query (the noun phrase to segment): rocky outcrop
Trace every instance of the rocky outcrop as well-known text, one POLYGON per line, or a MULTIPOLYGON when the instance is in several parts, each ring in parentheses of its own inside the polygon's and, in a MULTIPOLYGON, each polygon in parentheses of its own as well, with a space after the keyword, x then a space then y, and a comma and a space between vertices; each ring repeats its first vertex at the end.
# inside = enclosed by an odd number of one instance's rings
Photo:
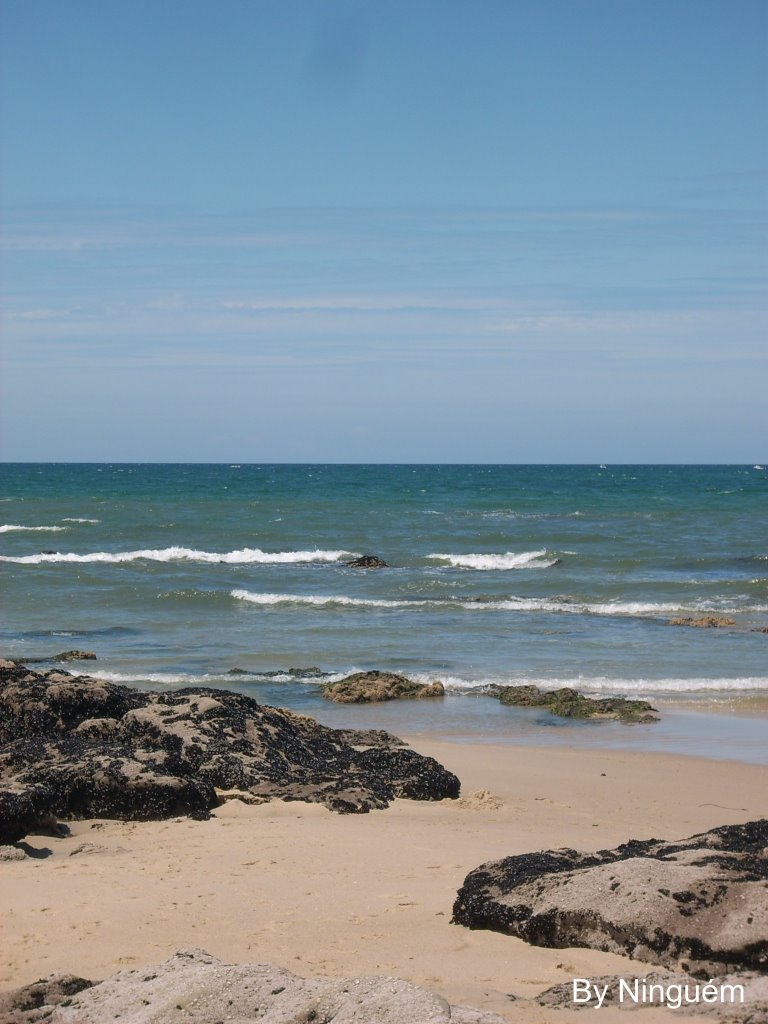
POLYGON ((337 682, 326 684, 323 689, 323 698, 339 703, 356 703, 381 702, 404 698, 422 698, 444 696, 444 686, 440 681, 424 684, 413 681, 400 674, 375 671, 355 673, 337 682))
POLYGON ((11 843, 56 818, 160 819, 185 814, 204 818, 217 803, 216 789, 246 791, 262 797, 319 802, 339 812, 361 812, 384 807, 395 797, 432 800, 459 796, 460 781, 433 759, 394 745, 388 734, 325 728, 309 717, 262 705, 246 695, 205 688, 188 688, 166 693, 142 692, 89 677, 58 671, 38 673, 5 661, 0 664, 0 843, 11 843))
POLYGON ((102 1024, 106 1021, 123 1020, 135 1024, 207 1024, 231 1019, 239 1024, 288 1024, 341 1021, 352 1024, 505 1024, 498 1015, 450 1004, 441 996, 397 978, 369 976, 343 979, 300 977, 280 967, 267 964, 225 964, 198 948, 180 951, 160 965, 121 972, 98 983, 72 978, 50 978, 0 997, 0 1018, 7 1024, 102 1024))
POLYGON ((541 707, 560 717, 617 720, 627 724, 650 723, 658 720, 658 713, 648 702, 620 697, 590 698, 571 688, 562 688, 552 691, 544 691, 533 685, 498 687, 495 692, 501 703, 508 706, 529 707, 541 707))
POLYGON ((703 616, 701 617, 679 617, 669 620, 669 625, 705 628, 731 627, 736 625, 736 620, 722 616, 703 616))
POLYGON ((617 953, 671 967, 679 967, 681 960, 708 976, 745 968, 768 973, 768 819, 724 827, 675 843, 633 840, 614 849, 588 854, 565 849, 515 856, 480 866, 467 876, 453 906, 454 922, 473 928, 487 928, 516 936, 534 945, 552 947, 582 946, 617 953))
POLYGON ((762 1024, 768 1020, 768 976, 754 972, 741 972, 719 976, 715 979, 698 980, 685 973, 652 971, 639 978, 623 975, 610 975, 586 979, 591 987, 587 990, 582 986, 578 991, 578 1001, 574 1002, 574 981, 553 986, 538 995, 534 1002, 539 1006, 570 1010, 595 1009, 612 1006, 630 1010, 662 1006, 667 1007, 677 1016, 706 1016, 722 1024, 762 1024), (587 1000, 587 991, 592 995, 587 1000))
POLYGON ((96 654, 90 651, 70 650, 55 655, 52 660, 58 662, 63 662, 79 660, 96 660, 96 654))
POLYGON ((345 563, 349 567, 370 569, 371 568, 381 568, 388 567, 388 563, 375 554, 365 554, 349 561, 345 563))

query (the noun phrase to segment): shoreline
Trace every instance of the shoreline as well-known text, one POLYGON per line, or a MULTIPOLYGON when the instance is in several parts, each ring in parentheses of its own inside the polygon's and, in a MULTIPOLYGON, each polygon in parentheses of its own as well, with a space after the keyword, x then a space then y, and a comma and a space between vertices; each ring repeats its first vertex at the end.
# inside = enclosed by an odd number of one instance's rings
MULTIPOLYGON (((229 800, 207 821, 180 819, 153 822, 75 821, 67 838, 28 837, 29 846, 53 851, 49 856, 5 864, 3 991, 61 969, 96 979, 124 968, 157 963, 181 948, 199 946, 229 962, 271 962, 302 974, 343 976, 366 974, 396 975, 441 993, 449 1000, 492 1010, 512 1022, 530 1019, 531 1006, 523 1001, 552 985, 578 977, 612 974, 641 977, 654 968, 645 963, 589 949, 544 949, 493 932, 469 930, 449 923, 453 899, 466 874, 485 861, 509 855, 567 846, 586 851, 651 837, 674 839, 768 815, 768 770, 763 766, 673 754, 524 745, 456 743, 413 733, 405 737, 417 752, 433 756, 462 779, 462 799, 428 803, 397 799, 388 810, 341 817, 318 805, 277 801, 255 806, 229 800)), ((536 1020, 562 1022, 562 1011, 536 1007, 536 1020)), ((669 1020, 669 1011, 648 1007, 643 1021, 669 1020)), ((610 1021, 619 1009, 604 1007, 602 1020, 610 1021)))

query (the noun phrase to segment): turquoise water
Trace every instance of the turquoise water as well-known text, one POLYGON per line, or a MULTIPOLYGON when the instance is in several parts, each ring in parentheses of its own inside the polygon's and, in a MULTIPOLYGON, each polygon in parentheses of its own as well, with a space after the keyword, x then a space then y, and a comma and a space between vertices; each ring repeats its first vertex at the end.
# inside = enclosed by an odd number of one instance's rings
MULTIPOLYGON (((591 693, 623 693, 686 704, 689 719, 701 721, 697 708, 768 694, 768 635, 755 631, 768 625, 768 473, 760 466, 623 466, 6 465, 2 467, 0 550, 4 614, 0 640, 4 655, 41 658, 71 647, 90 648, 99 655, 88 671, 131 684, 236 686, 267 702, 296 707, 330 721, 346 716, 453 734, 549 739, 564 729, 502 708, 488 698, 467 697, 466 690, 491 682, 572 685, 591 693), (320 699, 317 678, 294 671, 311 665, 333 674, 379 667, 446 682, 450 696, 429 711, 409 703, 407 709, 332 709, 320 699), (737 622, 729 629, 688 629, 667 624, 674 615, 726 614, 737 622), (373 551, 392 566, 376 572, 347 568, 344 560, 373 551)), ((730 716, 720 735, 743 730, 750 760, 766 738, 753 719, 730 716)), ((586 729, 591 742, 634 744, 637 730, 586 729)))

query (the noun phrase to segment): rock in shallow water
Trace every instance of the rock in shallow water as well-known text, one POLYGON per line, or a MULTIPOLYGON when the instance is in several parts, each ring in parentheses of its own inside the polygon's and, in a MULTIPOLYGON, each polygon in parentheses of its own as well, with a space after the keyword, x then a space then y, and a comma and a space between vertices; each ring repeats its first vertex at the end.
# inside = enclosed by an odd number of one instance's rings
POLYGON ((453 907, 454 923, 506 932, 534 945, 558 948, 582 945, 672 967, 689 960, 691 969, 711 975, 739 969, 768 970, 768 819, 740 825, 726 826, 675 843, 633 840, 614 849, 589 854, 567 849, 520 855, 482 865, 467 876, 453 907))
POLYGON ((366 672, 355 673, 337 682, 326 684, 323 689, 323 698, 340 703, 355 703, 382 702, 404 698, 425 698, 443 696, 445 691, 442 683, 438 680, 428 684, 419 683, 397 674, 373 670, 366 672))
POLYGON ((648 702, 641 700, 634 700, 622 697, 590 698, 571 688, 562 688, 551 691, 543 691, 534 685, 500 686, 494 691, 501 703, 508 706, 531 707, 543 707, 559 717, 617 720, 627 724, 650 723, 658 721, 658 713, 648 702))
POLYGON ((0 842, 13 843, 52 817, 74 818, 107 817, 150 820, 188 814, 204 818, 218 802, 215 789, 244 790, 263 797, 319 802, 339 812, 360 812, 386 807, 395 796, 434 800, 459 796, 460 781, 433 759, 395 746, 388 734, 382 734, 380 747, 375 732, 337 731, 291 711, 264 706, 241 694, 204 688, 188 688, 168 693, 146 692, 62 671, 39 673, 6 662, 0 666, 0 842))
POLYGON ((118 1019, 122 1024, 208 1024, 229 1019, 244 1024, 296 1024, 300 1022, 364 1024, 505 1024, 498 1015, 449 1004, 441 996, 397 978, 368 976, 346 979, 302 978, 282 968, 266 964, 227 965, 199 949, 182 950, 159 966, 121 972, 97 984, 74 978, 82 990, 66 998, 59 998, 55 978, 0 996, 0 1013, 8 1024, 32 1024, 43 1019, 52 1024, 101 1024, 118 1019), (34 988, 38 1016, 24 1014, 34 988), (46 1007, 38 1001, 49 988, 57 1002, 46 1007), (39 1016, 47 1007, 49 1016, 39 1016))
POLYGON ((388 563, 375 554, 366 554, 346 562, 347 567, 364 568, 381 568, 388 567, 388 563))

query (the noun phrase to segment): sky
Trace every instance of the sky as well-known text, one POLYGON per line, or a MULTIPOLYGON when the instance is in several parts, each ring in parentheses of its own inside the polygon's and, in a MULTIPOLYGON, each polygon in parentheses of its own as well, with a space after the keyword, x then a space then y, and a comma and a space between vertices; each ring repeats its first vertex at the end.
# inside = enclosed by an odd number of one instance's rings
POLYGON ((3 296, 0 395, 0 459, 7 461, 374 462, 765 462, 768 457, 768 133, 768 4, 761 0, 141 0, 0 0, 0 280, 3 296))

